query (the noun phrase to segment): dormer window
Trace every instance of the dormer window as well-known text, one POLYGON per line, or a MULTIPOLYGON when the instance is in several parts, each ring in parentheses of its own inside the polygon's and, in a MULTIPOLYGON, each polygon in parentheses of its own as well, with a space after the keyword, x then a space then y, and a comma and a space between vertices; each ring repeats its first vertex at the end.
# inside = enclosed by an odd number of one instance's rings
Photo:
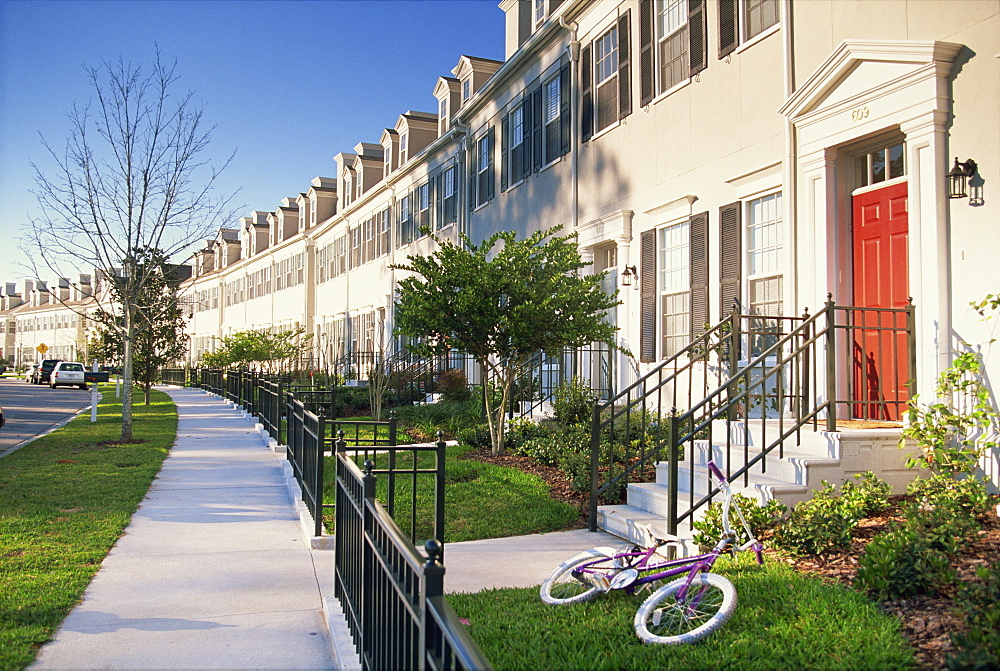
POLYGON ((545 0, 534 0, 534 8, 533 13, 534 25, 536 30, 543 22, 545 18, 545 0))
POLYGON ((462 81, 462 101, 463 103, 468 100, 471 96, 471 77, 462 81))
POLYGON ((408 159, 407 150, 408 152, 408 133, 405 132, 400 134, 399 146, 400 158, 400 164, 405 163, 408 159))
POLYGON ((448 101, 446 97, 439 100, 439 119, 444 122, 444 125, 447 126, 448 122, 448 101))

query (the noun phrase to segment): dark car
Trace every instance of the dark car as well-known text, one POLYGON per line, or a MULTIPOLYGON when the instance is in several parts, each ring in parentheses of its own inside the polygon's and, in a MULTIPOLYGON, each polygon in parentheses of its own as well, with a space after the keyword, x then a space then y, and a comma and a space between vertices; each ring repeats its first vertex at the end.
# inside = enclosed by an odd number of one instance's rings
POLYGON ((49 384, 51 373, 54 368, 61 360, 57 359, 52 359, 48 360, 43 360, 34 375, 33 382, 35 384, 49 384))

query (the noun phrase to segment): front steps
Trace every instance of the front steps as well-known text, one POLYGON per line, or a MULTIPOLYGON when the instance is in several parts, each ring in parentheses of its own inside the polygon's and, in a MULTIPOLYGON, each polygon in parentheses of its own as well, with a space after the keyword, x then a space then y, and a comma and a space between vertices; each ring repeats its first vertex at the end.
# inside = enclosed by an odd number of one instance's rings
MULTIPOLYGON (((776 498, 788 507, 812 497, 812 491, 821 487, 823 481, 839 484, 853 475, 870 470, 889 483, 894 493, 902 493, 917 472, 904 466, 910 451, 898 448, 901 428, 859 429, 845 428, 836 432, 812 431, 804 427, 800 434, 786 439, 782 458, 776 449, 764 459, 765 467, 756 464, 746 479, 740 477, 732 483, 733 490, 763 502, 776 498)), ((651 483, 633 483, 628 485, 626 504, 598 507, 598 527, 633 542, 643 543, 642 525, 649 525, 660 534, 667 533, 666 513, 669 490, 669 466, 665 462, 656 465, 656 481, 651 483)), ((698 500, 707 494, 708 480, 707 461, 714 459, 726 473, 726 446, 709 445, 708 441, 695 441, 694 468, 695 492, 690 491, 691 474, 686 461, 679 471, 679 510, 686 510, 690 502, 698 500)), ((740 444, 729 443, 728 451, 732 456, 734 470, 744 463, 744 453, 751 458, 759 453, 763 441, 773 442, 779 434, 777 420, 750 420, 749 424, 735 423, 730 428, 730 440, 740 440, 740 444)), ((685 523, 678 528, 677 536, 691 538, 691 526, 685 523)), ((725 424, 713 428, 713 435, 726 436, 725 424)), ((704 514, 704 506, 695 513, 696 520, 704 514)))

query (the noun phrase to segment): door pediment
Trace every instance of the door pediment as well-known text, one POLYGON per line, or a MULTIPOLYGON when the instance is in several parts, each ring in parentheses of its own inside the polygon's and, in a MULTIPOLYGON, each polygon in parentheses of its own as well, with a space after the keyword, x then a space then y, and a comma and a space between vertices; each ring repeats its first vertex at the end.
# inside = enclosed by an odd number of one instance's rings
POLYGON ((903 85, 914 77, 931 79, 948 73, 953 59, 962 48, 961 44, 927 41, 910 41, 894 42, 859 40, 849 40, 842 43, 784 104, 779 111, 794 122, 825 109, 838 108, 867 94, 876 95, 885 92, 894 82, 903 85))

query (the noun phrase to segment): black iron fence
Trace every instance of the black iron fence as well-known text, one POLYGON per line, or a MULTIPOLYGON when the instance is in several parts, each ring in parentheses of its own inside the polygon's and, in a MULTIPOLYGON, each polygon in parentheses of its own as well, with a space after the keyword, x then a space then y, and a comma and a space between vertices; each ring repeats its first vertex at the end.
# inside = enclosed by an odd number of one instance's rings
POLYGON ((443 597, 443 567, 440 541, 432 539, 425 544, 427 556, 423 557, 376 498, 375 464, 369 459, 363 464, 364 471, 342 451, 338 451, 337 460, 335 575, 335 594, 344 610, 357 652, 365 669, 486 669, 492 668, 443 597))
POLYGON ((323 536, 324 482, 324 456, 328 443, 332 446, 332 441, 326 438, 326 419, 308 410, 303 402, 290 396, 287 405, 287 437, 286 456, 292 466, 293 473, 300 488, 303 501, 313 518, 314 523, 313 536, 323 536))

